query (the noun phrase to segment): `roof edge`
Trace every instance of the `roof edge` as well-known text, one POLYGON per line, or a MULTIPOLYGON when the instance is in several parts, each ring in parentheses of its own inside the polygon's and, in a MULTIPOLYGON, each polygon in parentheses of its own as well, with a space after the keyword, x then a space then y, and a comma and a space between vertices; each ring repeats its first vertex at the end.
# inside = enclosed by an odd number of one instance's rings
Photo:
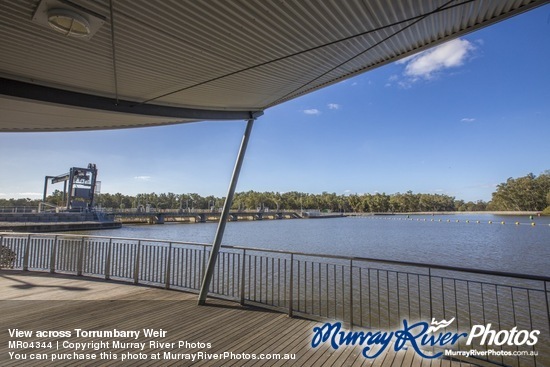
POLYGON ((229 110, 213 110, 168 106, 117 99, 70 91, 11 79, 5 78, 0 78, 0 94, 7 96, 80 108, 86 108, 101 111, 129 114, 151 116, 176 118, 198 120, 245 120, 254 119, 264 114, 262 110, 241 111, 229 110))

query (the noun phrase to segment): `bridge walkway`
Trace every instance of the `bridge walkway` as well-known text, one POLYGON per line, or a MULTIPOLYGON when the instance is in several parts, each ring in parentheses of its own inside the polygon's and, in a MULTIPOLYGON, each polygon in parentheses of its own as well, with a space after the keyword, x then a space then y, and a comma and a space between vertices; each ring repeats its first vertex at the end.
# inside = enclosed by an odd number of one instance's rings
MULTIPOLYGON (((135 355, 141 351, 130 348, 107 348, 101 351, 116 353, 120 360, 105 359, 85 364, 89 366, 159 366, 333 366, 368 366, 387 367, 391 366, 416 367, 422 366, 447 367, 459 366, 458 362, 438 359, 432 360, 421 359, 411 351, 396 353, 390 350, 373 360, 362 358, 360 347, 343 347, 335 352, 325 344, 315 349, 310 347, 312 329, 320 323, 298 318, 290 318, 284 314, 218 299, 209 300, 206 306, 197 306, 196 294, 84 277, 14 270, 0 270, 0 323, 5 330, 0 335, 0 366, 29 366, 28 362, 12 360, 8 356, 8 329, 17 328, 21 330, 72 330, 77 329, 88 330, 141 330, 145 328, 162 329, 167 332, 166 337, 150 338, 140 337, 137 341, 147 343, 144 352, 149 356, 148 360, 136 360, 121 363, 120 356, 129 352, 135 355), (295 354, 296 360, 250 360, 242 359, 202 360, 193 362, 179 359, 157 361, 150 359, 150 355, 158 353, 163 357, 165 352, 176 353, 193 353, 197 352, 214 353, 254 354, 276 353, 282 356, 295 354), (176 344, 180 341, 191 343, 211 343, 211 348, 178 349, 176 344), (149 347, 149 341, 176 342, 175 348, 149 347)), ((41 361, 33 360, 32 366, 63 366, 76 365, 77 361, 71 360, 61 362, 41 361)), ((19 353, 36 353, 36 349, 18 350, 19 353)), ((55 350, 41 350, 45 354, 62 353, 55 350)), ((93 338, 78 338, 79 342, 91 342, 93 338)), ((122 338, 124 342, 133 340, 122 338)), ((87 353, 100 353, 88 350, 87 353)), ((464 367, 471 365, 462 363, 464 367)))

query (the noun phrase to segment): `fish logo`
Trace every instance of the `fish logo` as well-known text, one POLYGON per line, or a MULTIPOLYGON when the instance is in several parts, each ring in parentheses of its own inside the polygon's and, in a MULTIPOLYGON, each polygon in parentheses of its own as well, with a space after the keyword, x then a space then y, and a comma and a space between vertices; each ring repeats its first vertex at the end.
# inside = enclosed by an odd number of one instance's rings
POLYGON ((440 329, 448 327, 453 321, 454 323, 455 318, 454 317, 448 321, 444 320, 444 319, 439 322, 437 321, 433 318, 432 319, 431 326, 427 330, 428 333, 434 333, 440 329))

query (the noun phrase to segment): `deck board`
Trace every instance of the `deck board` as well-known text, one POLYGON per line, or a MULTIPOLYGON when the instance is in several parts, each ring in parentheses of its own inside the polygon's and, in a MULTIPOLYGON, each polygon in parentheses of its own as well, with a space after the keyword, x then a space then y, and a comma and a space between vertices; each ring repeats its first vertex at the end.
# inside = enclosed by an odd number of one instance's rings
MULTIPOLYGON (((8 329, 18 328, 22 330, 73 330, 77 328, 85 330, 140 330, 144 328, 164 329, 168 332, 167 338, 141 338, 137 341, 147 342, 145 350, 148 360, 133 360, 124 364, 119 360, 99 360, 85 363, 86 366, 300 366, 366 366, 385 367, 433 365, 441 365, 441 361, 427 361, 414 355, 412 351, 396 353, 390 348, 373 361, 362 357, 360 347, 345 346, 335 351, 325 344, 313 350, 310 345, 313 326, 319 326, 318 322, 297 318, 290 318, 282 313, 241 305, 237 303, 218 299, 209 299, 206 306, 196 306, 196 294, 100 279, 58 274, 9 270, 0 270, 0 324, 2 328, 0 335, 0 366, 83 366, 82 361, 72 360, 59 362, 45 361, 22 361, 10 360, 8 356, 8 329), (220 353, 226 352, 257 354, 265 353, 296 354, 296 360, 255 360, 237 359, 188 361, 182 360, 150 360, 151 354, 164 352, 189 353, 197 352, 220 353), (211 343, 211 349, 149 348, 148 340, 175 342, 180 341, 211 343)), ((43 341, 67 340, 85 342, 94 338, 42 338, 43 341)), ((135 349, 110 349, 120 356, 126 352, 139 353, 135 349)), ((44 349, 39 353, 73 352, 44 349)), ((444 366, 459 366, 445 360, 444 366)), ((123 337, 120 341, 132 341, 123 337)), ((31 353, 30 349, 21 352, 31 353)))

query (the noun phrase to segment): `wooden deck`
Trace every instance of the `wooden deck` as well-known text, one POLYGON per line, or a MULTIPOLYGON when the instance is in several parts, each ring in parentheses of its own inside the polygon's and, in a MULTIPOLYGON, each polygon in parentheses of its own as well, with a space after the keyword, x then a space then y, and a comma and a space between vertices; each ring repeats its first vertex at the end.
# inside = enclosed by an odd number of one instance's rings
POLYGON ((326 345, 313 349, 310 345, 313 327, 320 324, 312 321, 289 317, 284 314, 256 308, 244 307, 236 303, 222 300, 209 299, 206 306, 196 306, 197 295, 188 293, 75 276, 22 271, 0 270, 0 365, 5 366, 230 366, 375 366, 379 367, 396 366, 465 366, 471 365, 441 359, 429 360, 418 357, 412 350, 395 353, 391 350, 372 360, 361 357, 361 348, 348 346, 335 351, 326 345), (66 360, 51 362, 52 354, 72 354, 74 349, 60 347, 59 351, 55 348, 57 341, 84 342, 118 340, 124 342, 146 342, 144 352, 138 349, 109 347, 99 350, 88 349, 77 353, 96 354, 97 361, 66 360), (254 354, 277 353, 281 355, 295 354, 297 358, 292 360, 202 359, 194 362, 183 359, 162 359, 164 352, 181 353, 215 353, 254 354), (76 328, 84 330, 124 330, 161 329, 167 331, 166 337, 147 338, 142 335, 136 340, 129 338, 76 338, 76 328), (11 338, 7 329, 17 329, 23 330, 72 331, 71 338, 11 338), (51 349, 9 349, 9 340, 38 341, 54 341, 51 349), (178 341, 193 343, 211 343, 211 348, 178 348, 178 341), (129 352, 134 356, 141 352, 147 355, 147 359, 121 362, 121 357, 129 352), (174 348, 149 347, 150 340, 166 343, 176 343, 174 348), (30 360, 30 354, 46 353, 47 361, 30 360), (99 359, 101 352, 117 353, 118 359, 99 359), (27 360, 10 359, 9 352, 27 354, 27 360), (151 360, 158 352, 161 360, 151 360))

